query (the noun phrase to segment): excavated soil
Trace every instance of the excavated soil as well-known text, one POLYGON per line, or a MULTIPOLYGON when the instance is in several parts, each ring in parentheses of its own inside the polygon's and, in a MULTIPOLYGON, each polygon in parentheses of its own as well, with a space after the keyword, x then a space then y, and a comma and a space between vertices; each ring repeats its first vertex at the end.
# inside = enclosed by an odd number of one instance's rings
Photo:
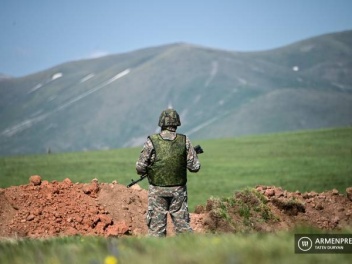
MULTIPOLYGON (((145 222, 145 215, 147 207, 147 191, 136 185, 130 188, 115 182, 111 183, 100 183, 95 179, 90 183, 73 183, 68 178, 61 182, 54 181, 48 182, 36 175, 30 177, 29 185, 14 186, 0 190, 0 237, 23 237, 38 238, 58 236, 77 235, 120 236, 126 235, 141 236, 147 235, 147 228, 145 222)), ((225 205, 227 212, 226 217, 220 214, 219 208, 215 208, 213 200, 208 200, 205 205, 197 206, 195 212, 191 214, 191 225, 195 233, 216 232, 237 232, 245 230, 268 232, 291 229, 298 225, 306 225, 327 230, 336 230, 352 226, 352 187, 346 189, 346 193, 341 194, 336 189, 320 193, 311 192, 302 194, 298 192, 291 193, 275 186, 258 186, 252 190, 257 194, 262 196, 260 201, 256 198, 249 198, 239 194, 233 197, 235 202, 225 205), (245 205, 249 212, 247 216, 240 205, 245 205), (252 211, 249 208, 260 208, 252 211)), ((174 235, 172 223, 169 217, 168 222, 168 235, 174 235)))

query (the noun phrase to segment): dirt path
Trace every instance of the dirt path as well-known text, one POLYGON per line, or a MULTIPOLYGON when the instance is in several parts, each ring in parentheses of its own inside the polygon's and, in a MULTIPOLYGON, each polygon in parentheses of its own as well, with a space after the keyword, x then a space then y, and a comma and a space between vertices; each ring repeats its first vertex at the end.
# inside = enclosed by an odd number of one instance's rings
MULTIPOLYGON (((141 236, 146 235, 145 214, 147 207, 147 191, 136 185, 131 188, 115 183, 98 183, 97 179, 89 183, 72 183, 70 179, 59 182, 42 181, 39 176, 31 176, 29 185, 14 186, 4 189, 0 189, 0 237, 30 237, 34 238, 81 234, 86 235, 118 236, 127 235, 141 236)), ((321 193, 291 193, 274 186, 259 186, 252 190, 255 195, 251 199, 241 194, 234 197, 234 203, 226 203, 228 217, 222 218, 212 200, 208 200, 205 206, 197 206, 196 213, 191 213, 191 225, 196 233, 213 232, 236 232, 249 227, 255 231, 263 231, 267 232, 290 229, 297 225, 303 224, 329 230, 339 229, 352 226, 352 188, 347 188, 346 193, 341 195, 337 190, 328 191, 321 193), (243 215, 240 206, 244 204, 249 211, 248 215, 243 215), (260 194, 260 202, 256 201, 260 194)), ((172 223, 168 225, 168 234, 173 235, 172 223)))

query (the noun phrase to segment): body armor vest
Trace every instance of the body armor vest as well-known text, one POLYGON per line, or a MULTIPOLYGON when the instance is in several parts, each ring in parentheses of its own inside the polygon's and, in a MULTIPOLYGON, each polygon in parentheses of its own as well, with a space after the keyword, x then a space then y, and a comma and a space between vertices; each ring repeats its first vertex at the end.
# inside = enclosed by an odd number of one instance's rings
POLYGON ((187 159, 186 140, 186 136, 181 134, 177 134, 175 140, 169 140, 163 139, 159 134, 155 134, 148 137, 152 142, 155 152, 155 159, 153 163, 148 168, 148 175, 149 183, 156 186, 178 186, 185 185, 187 181, 187 159))

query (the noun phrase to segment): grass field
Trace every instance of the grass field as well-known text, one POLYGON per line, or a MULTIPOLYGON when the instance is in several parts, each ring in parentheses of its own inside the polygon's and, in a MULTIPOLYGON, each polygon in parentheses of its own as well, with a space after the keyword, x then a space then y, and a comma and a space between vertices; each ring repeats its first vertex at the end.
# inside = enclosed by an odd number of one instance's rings
MULTIPOLYGON (((342 128, 340 129, 322 130, 204 141, 194 141, 193 144, 201 144, 205 153, 199 156, 202 163, 201 173, 189 174, 188 190, 191 211, 196 204, 204 204, 210 196, 225 197, 247 186, 253 187, 259 184, 280 186, 291 191, 321 191, 336 188, 343 194, 346 187, 352 186, 352 128, 342 128)), ((136 237, 107 239, 99 237, 68 237, 45 240, 13 239, 0 240, 0 263, 102 263, 106 264, 121 263, 350 263, 350 254, 304 254, 294 254, 294 233, 316 233, 317 230, 306 229, 274 234, 260 234, 195 235, 172 237, 163 239, 141 238, 136 237)), ((128 184, 131 178, 137 178, 134 167, 141 148, 132 148, 107 151, 76 153, 69 153, 16 157, 5 157, 0 159, 0 187, 4 188, 12 185, 27 184, 30 175, 39 174, 45 180, 62 180, 68 177, 75 182, 87 182, 96 177, 101 182, 110 182, 116 179, 119 183, 128 184)), ((148 186, 146 180, 141 187, 148 186)))
MULTIPOLYGON (((337 129, 266 135, 237 138, 202 141, 193 141, 194 145, 201 144, 205 152, 199 156, 202 166, 200 172, 195 174, 189 173, 188 182, 189 204, 192 211, 197 204, 204 204, 210 196, 231 196, 236 191, 248 186, 253 187, 260 184, 280 186, 290 191, 314 191, 318 192, 335 188, 341 192, 345 191, 346 187, 352 186, 352 128, 337 129)), ((132 177, 137 180, 138 176, 135 172, 135 164, 141 148, 132 148, 103 151, 26 156, 0 158, 0 187, 4 188, 13 185, 27 184, 30 176, 37 174, 47 181, 56 180, 61 181, 68 177, 74 182, 89 182, 95 177, 101 182, 111 182, 115 180, 122 184, 128 185, 132 177)), ((146 188, 148 184, 146 180, 141 183, 142 187, 146 188)))
POLYGON ((143 238, 132 237, 119 239, 115 238, 106 239, 101 237, 67 237, 44 240, 9 240, 0 242, 0 263, 24 264, 86 263, 98 264, 102 263, 106 264, 127 263, 160 264, 200 263, 205 264, 223 263, 230 264, 250 263, 269 264, 325 263, 350 263, 350 254, 294 254, 294 234, 290 232, 283 233, 271 234, 204 235, 187 235, 160 239, 147 237, 143 238))

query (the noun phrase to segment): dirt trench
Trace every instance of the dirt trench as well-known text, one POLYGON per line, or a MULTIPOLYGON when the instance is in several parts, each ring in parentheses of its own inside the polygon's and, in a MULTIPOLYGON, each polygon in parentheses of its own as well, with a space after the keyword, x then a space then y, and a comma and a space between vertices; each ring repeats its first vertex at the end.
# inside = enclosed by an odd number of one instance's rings
MULTIPOLYGON (((49 182, 36 175, 30 177, 29 184, 0 189, 0 237, 20 237, 41 238, 59 236, 84 235, 115 236, 143 236, 147 234, 147 228, 145 222, 145 215, 147 207, 147 191, 136 185, 130 188, 116 182, 110 183, 100 183, 95 179, 88 183, 74 183, 68 178, 61 182, 55 181, 49 182)), ((280 230, 288 230, 298 225, 307 225, 322 229, 331 230, 341 229, 352 226, 352 187, 346 189, 346 194, 340 194, 337 190, 333 190, 320 193, 311 192, 302 194, 298 192, 288 192, 279 187, 271 186, 258 186, 249 191, 235 194, 231 199, 209 199, 206 204, 197 206, 195 212, 191 212, 191 225, 195 233, 213 232, 212 233, 253 231, 258 232, 274 232, 280 230)), ((169 217, 168 222, 168 235, 174 235, 173 226, 169 217)))

